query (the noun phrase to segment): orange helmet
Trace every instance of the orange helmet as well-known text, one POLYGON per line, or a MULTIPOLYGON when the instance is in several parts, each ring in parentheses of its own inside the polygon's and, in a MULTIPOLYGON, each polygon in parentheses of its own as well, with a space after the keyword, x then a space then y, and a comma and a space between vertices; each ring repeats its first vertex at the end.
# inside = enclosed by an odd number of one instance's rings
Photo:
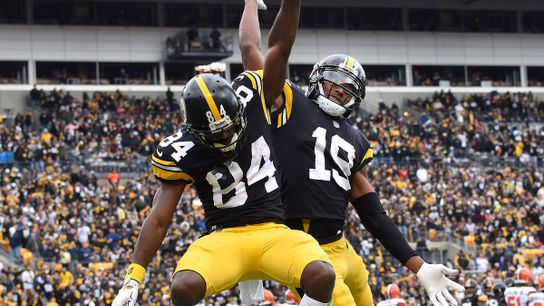
POLYGON ((389 299, 400 298, 400 289, 397 284, 389 284, 386 289, 386 298, 389 299))
POLYGON ((285 294, 285 298, 286 302, 293 304, 297 304, 298 305, 300 301, 292 291, 288 289, 285 294))
POLYGON ((532 282, 532 275, 530 270, 526 268, 518 268, 515 273, 514 275, 515 283, 522 284, 529 284, 529 286, 532 282))
POLYGON ((538 289, 540 290, 544 290, 544 274, 541 274, 538 279, 538 289))
POLYGON ((272 305, 276 305, 276 303, 274 295, 270 290, 266 289, 264 289, 264 300, 263 304, 272 305))

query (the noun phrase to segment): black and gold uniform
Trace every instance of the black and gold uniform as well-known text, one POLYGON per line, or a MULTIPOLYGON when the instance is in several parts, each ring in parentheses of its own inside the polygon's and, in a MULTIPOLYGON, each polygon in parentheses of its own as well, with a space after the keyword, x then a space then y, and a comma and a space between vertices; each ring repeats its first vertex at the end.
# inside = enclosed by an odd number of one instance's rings
POLYGON ((161 141, 152 155, 152 170, 159 181, 171 184, 193 184, 203 204, 206 224, 211 233, 196 240, 179 261, 175 271, 191 270, 200 274, 207 283, 206 297, 231 287, 243 279, 272 279, 287 285, 300 285, 300 277, 305 266, 316 259, 329 262, 326 255, 309 235, 291 230, 283 224, 283 214, 280 196, 279 176, 271 143, 270 115, 262 96, 261 77, 253 72, 245 72, 233 82, 231 89, 220 76, 204 75, 196 77, 186 85, 182 110, 187 112, 188 118, 191 110, 202 107, 209 118, 203 120, 220 129, 228 114, 234 112, 227 103, 220 103, 228 93, 243 105, 240 115, 226 120, 229 124, 235 121, 247 126, 233 150, 228 143, 220 149, 214 148, 198 139, 199 135, 190 125, 161 141), (195 93, 203 98, 194 99, 195 93))
MULTIPOLYGON (((337 275, 333 297, 333 305, 372 305, 372 295, 368 282, 368 272, 361 258, 343 236, 343 230, 351 186, 350 182, 353 174, 368 164, 373 159, 373 149, 364 135, 340 118, 336 118, 323 111, 317 103, 311 100, 296 86, 290 85, 284 92, 286 102, 283 108, 275 112, 272 117, 272 123, 276 128, 273 134, 274 147, 279 160, 282 173, 281 182, 286 223, 289 227, 310 233, 320 244, 332 261, 337 275)), ((350 57, 346 57, 345 61, 350 62, 350 57)))
MULTIPOLYGON (((371 161, 373 156, 373 150, 369 142, 361 132, 355 129, 346 120, 336 120, 324 112, 297 87, 292 85, 289 88, 293 97, 281 112, 273 114, 277 129, 274 132, 274 138, 275 150, 278 155, 282 173, 282 195, 285 205, 284 209, 286 219, 299 219, 324 220, 331 225, 330 233, 335 234, 343 229, 350 188, 350 180, 352 175, 371 161)), ((318 239, 324 239, 331 238, 316 233, 318 239)))

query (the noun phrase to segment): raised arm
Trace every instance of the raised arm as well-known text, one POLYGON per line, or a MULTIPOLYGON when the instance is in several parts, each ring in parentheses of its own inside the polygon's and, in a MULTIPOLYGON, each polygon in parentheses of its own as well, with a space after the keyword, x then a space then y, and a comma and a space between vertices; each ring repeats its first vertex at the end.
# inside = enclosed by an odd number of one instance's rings
POLYGON ((264 66, 264 57, 261 52, 261 37, 260 26, 258 16, 258 5, 256 0, 245 0, 244 8, 239 27, 239 46, 241 53, 244 70, 262 70, 264 66))
POLYGON ((301 0, 282 0, 281 6, 270 32, 268 40, 268 48, 265 59, 263 77, 264 96, 267 103, 271 104, 272 109, 281 107, 284 99, 275 99, 281 94, 287 74, 287 67, 288 61, 292 47, 295 41, 300 11, 301 0))

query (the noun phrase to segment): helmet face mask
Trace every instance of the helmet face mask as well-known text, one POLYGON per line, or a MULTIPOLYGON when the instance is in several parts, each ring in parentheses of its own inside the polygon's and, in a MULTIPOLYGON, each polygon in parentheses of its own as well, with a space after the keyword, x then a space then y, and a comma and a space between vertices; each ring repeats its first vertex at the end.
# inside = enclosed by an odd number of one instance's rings
POLYGON ((324 111, 331 116, 344 119, 348 117, 354 109, 358 108, 359 104, 363 101, 366 93, 366 76, 364 70, 360 64, 352 58, 348 56, 339 54, 340 55, 332 55, 327 57, 315 65, 310 77, 310 82, 307 93, 307 96, 315 102, 324 111))
POLYGON ((203 130, 195 129, 188 125, 188 129, 200 143, 209 147, 225 152, 230 152, 235 150, 238 144, 242 142, 244 138, 246 127, 246 122, 245 115, 243 111, 243 106, 240 102, 240 110, 232 120, 228 115, 218 121, 210 122, 209 125, 209 129, 203 130))
POLYGON ((188 132, 192 134, 199 143, 212 149, 220 151, 224 153, 230 153, 236 150, 243 142, 246 128, 246 116, 245 107, 238 96, 227 81, 219 76, 210 74, 202 74, 195 77, 188 82, 182 93, 181 104, 181 111, 188 132))

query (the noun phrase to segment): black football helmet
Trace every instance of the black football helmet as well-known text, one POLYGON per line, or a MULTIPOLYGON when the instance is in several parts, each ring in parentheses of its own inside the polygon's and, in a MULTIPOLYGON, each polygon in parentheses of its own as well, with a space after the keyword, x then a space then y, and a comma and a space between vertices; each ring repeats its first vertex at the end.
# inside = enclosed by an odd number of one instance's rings
POLYGON ((492 279, 488 276, 489 277, 485 277, 482 282, 481 285, 482 290, 486 295, 491 296, 493 295, 493 286, 494 284, 492 279))
POLYGON ((465 280, 464 286, 466 290, 465 293, 466 296, 472 296, 477 293, 480 288, 479 289, 479 285, 476 279, 474 278, 469 278, 465 280))
POLYGON ((234 90, 227 81, 218 75, 210 74, 205 73, 195 76, 187 83, 182 93, 180 104, 182 114, 188 131, 194 135, 198 142, 211 148, 219 150, 223 152, 231 152, 235 150, 238 144, 242 142, 245 132, 246 124, 245 107, 234 90))
POLYGON ((515 283, 514 279, 512 277, 508 277, 506 278, 505 278, 503 283, 504 283, 506 287, 512 287, 515 283))
POLYGON ((493 285, 492 292, 493 290, 493 297, 498 300, 500 300, 502 301, 504 296, 504 292, 506 289, 506 285, 502 282, 498 281, 500 282, 495 282, 493 285))
POLYGON ((366 92, 366 74, 361 64, 356 60, 348 55, 340 54, 335 54, 326 57, 314 65, 313 70, 310 76, 309 85, 306 95, 312 100, 324 111, 328 114, 334 117, 338 117, 343 119, 348 118, 352 111, 357 108, 364 99, 366 92))

